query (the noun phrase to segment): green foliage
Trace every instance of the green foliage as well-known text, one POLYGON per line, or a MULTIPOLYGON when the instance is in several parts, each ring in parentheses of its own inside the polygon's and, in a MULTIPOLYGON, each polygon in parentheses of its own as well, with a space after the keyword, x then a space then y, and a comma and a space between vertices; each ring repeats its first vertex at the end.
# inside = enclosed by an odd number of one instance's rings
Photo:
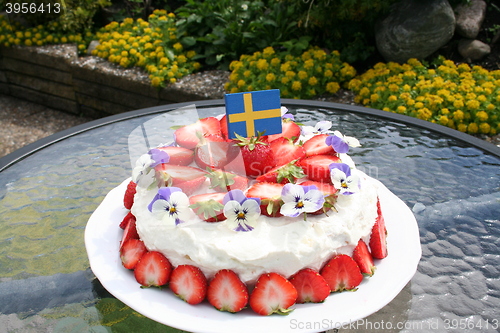
POLYGON ((188 0, 186 5, 178 9, 177 14, 181 18, 177 23, 179 32, 187 36, 181 41, 187 46, 193 47, 207 65, 226 69, 231 60, 238 59, 240 55, 253 53, 268 46, 278 46, 283 43, 299 36, 295 8, 281 1, 271 0, 263 1, 223 0, 208 0, 204 1, 194 0, 188 0))
POLYGON ((239 61, 234 61, 229 65, 232 71, 229 82, 225 84, 225 89, 232 93, 246 91, 272 89, 280 89, 282 98, 310 98, 327 93, 334 94, 345 84, 356 75, 355 69, 347 63, 343 63, 340 59, 340 54, 336 51, 328 53, 318 48, 311 48, 298 56, 294 56, 287 52, 276 53, 272 47, 267 47, 262 52, 258 51, 251 55, 242 55, 239 61))
POLYGON ((28 13, 12 14, 11 17, 13 20, 22 19, 31 26, 46 25, 56 21, 59 25, 58 27, 61 33, 76 33, 91 29, 93 26, 93 17, 99 9, 110 5, 112 3, 108 0, 32 0, 28 1, 24 0, 13 0, 9 3, 16 3, 20 4, 25 3, 36 3, 36 10, 33 10, 28 13))
POLYGON ((386 64, 380 63, 375 66, 349 83, 349 88, 357 94, 355 101, 377 109, 403 114, 447 126, 471 134, 483 134, 494 135, 500 132, 500 70, 489 71, 479 66, 471 67, 467 64, 455 65, 452 61, 440 58, 434 63, 434 67, 426 65, 415 59, 411 59, 405 64, 390 63, 386 64))
POLYGON ((184 76, 191 73, 200 68, 200 63, 193 61, 197 53, 192 50, 186 52, 178 39, 178 33, 175 24, 175 14, 168 13, 164 10, 155 10, 148 18, 148 20, 127 18, 122 23, 112 22, 100 30, 97 34, 100 43, 92 54, 106 59, 123 67, 135 66, 142 67, 150 74, 151 85, 161 87, 168 83, 173 83, 184 76))
POLYGON ((284 0, 287 5, 297 8, 300 15, 297 19, 302 30, 302 35, 306 35, 314 37, 310 43, 333 50, 339 50, 344 61, 351 63, 368 59, 375 52, 374 33, 375 21, 388 12, 390 5, 399 0, 339 0, 335 1, 329 0, 284 0))

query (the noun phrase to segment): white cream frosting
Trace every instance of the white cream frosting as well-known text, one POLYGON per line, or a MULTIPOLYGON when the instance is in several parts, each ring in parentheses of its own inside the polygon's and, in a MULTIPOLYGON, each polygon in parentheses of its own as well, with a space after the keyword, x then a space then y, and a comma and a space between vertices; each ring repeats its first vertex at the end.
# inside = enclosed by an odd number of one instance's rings
POLYGON ((148 190, 144 187, 138 186, 132 213, 136 216, 138 233, 148 249, 162 252, 173 265, 190 264, 198 266, 209 279, 220 269, 230 269, 237 273, 243 282, 253 284, 262 273, 275 272, 288 277, 303 268, 307 267, 319 270, 325 262, 337 253, 350 254, 360 238, 367 242, 377 215, 377 185, 372 179, 360 171, 354 169, 361 177, 361 190, 354 195, 340 195, 335 205, 337 211, 331 210, 328 214, 314 215, 308 214, 305 222, 302 217, 296 218, 284 217, 272 218, 261 215, 258 224, 254 230, 246 232, 233 231, 226 227, 223 222, 208 223, 194 216, 191 220, 174 227, 167 226, 146 208, 156 194, 156 190, 148 190))

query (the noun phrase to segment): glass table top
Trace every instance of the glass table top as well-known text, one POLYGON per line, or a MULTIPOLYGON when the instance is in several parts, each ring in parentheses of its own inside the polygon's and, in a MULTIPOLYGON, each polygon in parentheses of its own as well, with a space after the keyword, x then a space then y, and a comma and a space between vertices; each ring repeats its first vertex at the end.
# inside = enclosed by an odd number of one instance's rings
MULTIPOLYGON (((339 332, 367 332, 384 322, 384 332, 436 331, 449 332, 467 330, 497 333, 500 325, 500 149, 493 146, 485 148, 472 138, 431 124, 427 126, 412 118, 388 115, 383 117, 379 111, 331 103, 285 100, 281 103, 288 107, 298 122, 314 125, 318 120, 330 120, 342 134, 357 137, 363 145, 349 152, 359 168, 380 181, 413 210, 420 230, 422 257, 415 276, 391 303, 355 326, 339 328, 339 332)), ((169 105, 122 114, 77 127, 0 160, 0 327, 5 327, 8 332, 71 331, 114 332, 178 332, 178 330, 157 323, 132 310, 108 293, 94 276, 89 267, 83 236, 87 220, 108 192, 130 176, 131 168, 127 140, 132 132, 164 112, 173 110, 183 105, 169 105)), ((202 116, 224 113, 222 101, 195 102, 202 116)), ((153 125, 151 129, 168 138, 171 133, 153 125)))

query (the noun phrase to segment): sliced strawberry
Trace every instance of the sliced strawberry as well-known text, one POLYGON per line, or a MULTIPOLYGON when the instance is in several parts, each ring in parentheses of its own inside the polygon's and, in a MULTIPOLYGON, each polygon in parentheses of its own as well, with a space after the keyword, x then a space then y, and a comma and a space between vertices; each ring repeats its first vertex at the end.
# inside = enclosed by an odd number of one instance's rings
POLYGON ((141 257, 134 270, 134 275, 138 283, 139 283, 144 287, 159 287, 167 284, 169 280, 172 269, 171 265, 167 258, 161 253, 156 251, 152 251, 146 253, 141 257))
POLYGON ((289 307, 295 304, 297 297, 297 291, 291 282, 279 274, 275 273, 267 273, 261 275, 258 279, 254 288, 250 296, 249 304, 253 311, 260 315, 269 315, 275 313, 285 315, 294 310, 289 307))
POLYGON ((207 290, 207 279, 201 270, 197 267, 190 265, 180 265, 173 270, 170 277, 169 287, 174 293, 177 296, 188 303, 193 305, 201 302, 205 299, 207 290))
POLYGON ((168 163, 170 164, 186 166, 192 163, 193 161, 194 156, 194 152, 193 150, 182 147, 172 146, 167 146, 165 147, 160 147, 157 149, 167 152, 170 158, 168 163))
POLYGON ((282 137, 271 142, 270 145, 274 155, 275 159, 275 163, 277 166, 281 166, 302 158, 305 157, 305 151, 303 147, 295 144, 290 140, 286 138, 282 137))
POLYGON ((331 292, 334 292, 346 290, 353 291, 362 281, 363 277, 357 264, 350 256, 343 254, 339 254, 332 258, 327 263, 319 273, 323 276, 330 287, 331 292))
POLYGON ((267 172, 275 166, 274 154, 267 140, 267 136, 260 136, 248 138, 244 138, 237 135, 238 139, 236 144, 240 147, 246 175, 254 178, 267 172))
POLYGON ((331 184, 331 179, 329 165, 333 163, 340 163, 341 161, 339 157, 332 155, 316 155, 308 157, 301 160, 297 163, 304 171, 304 172, 310 180, 327 183, 331 184))
POLYGON ((207 140, 202 144, 196 147, 194 160, 199 167, 203 169, 209 168, 214 169, 218 169, 222 168, 236 158, 240 152, 239 148, 232 143, 234 142, 226 141, 220 136, 216 137, 221 139, 218 141, 211 141, 207 140))
POLYGON ((374 264, 373 258, 368 248, 368 247, 364 241, 360 239, 358 243, 353 252, 353 258, 358 265, 362 274, 370 276, 374 274, 376 268, 374 264))
POLYGON ((272 169, 268 172, 256 178, 257 182, 265 182, 285 184, 288 183, 295 183, 297 179, 299 179, 306 176, 303 172, 302 168, 292 163, 290 163, 285 165, 277 167, 272 169))
POLYGON ((174 132, 174 136, 177 144, 185 148, 193 149, 200 143, 200 139, 207 135, 212 134, 221 136, 221 130, 219 120, 214 117, 209 117, 200 119, 196 122, 182 127, 178 129, 174 132))
POLYGON ((128 240, 133 239, 138 239, 140 238, 137 231, 136 226, 136 222, 135 218, 133 219, 129 219, 128 223, 125 227, 123 232, 122 237, 120 244, 120 249, 128 240))
POLYGON ((218 192, 213 193, 206 193, 193 196, 189 198, 190 204, 190 208, 202 219, 208 222, 216 222, 225 220, 226 218, 223 211, 224 207, 223 203, 223 199, 226 193, 218 192))
POLYGON ((136 183, 132 181, 130 181, 127 186, 124 196, 124 205, 126 209, 131 209, 132 206, 134 201, 134 196, 136 192, 136 183))
POLYGON ((220 120, 221 135, 227 140, 229 140, 228 126, 227 121, 227 117, 225 114, 220 120))
POLYGON ((246 177, 240 176, 236 174, 228 172, 225 172, 221 170, 214 170, 210 172, 205 176, 210 179, 210 188, 211 188, 218 192, 223 192, 232 190, 237 189, 244 191, 248 186, 248 180, 246 177))
POLYGON ((138 239, 130 239, 126 241, 120 249, 120 256, 123 266, 128 269, 134 269, 142 256, 147 252, 147 249, 142 241, 138 239))
POLYGON ((301 132, 300 126, 290 119, 286 118, 283 118, 285 119, 282 119, 282 133, 277 134, 269 135, 269 142, 271 142, 280 138, 284 138, 289 139, 295 142, 299 139, 301 132))
POLYGON ((234 313, 242 310, 247 305, 249 297, 248 291, 246 286, 232 270, 224 269, 217 272, 209 284, 207 292, 207 299, 210 304, 220 311, 226 311, 234 313))
POLYGON ((318 272, 310 268, 306 268, 301 270, 292 276, 289 280, 294 286, 296 288, 298 295, 296 303, 305 303, 309 302, 316 303, 322 302, 329 296, 330 292, 330 288, 328 284, 322 276, 318 272))
POLYGON ((121 225, 119 225, 121 229, 125 229, 132 219, 135 223, 136 220, 135 216, 130 212, 128 212, 128 213, 124 218, 120 224, 121 225))
POLYGON ((381 203, 377 202, 378 214, 375 224, 372 228, 372 232, 371 234, 369 243, 372 256, 376 259, 383 259, 388 255, 386 238, 387 232, 385 225, 385 221, 381 211, 380 204, 381 203))
POLYGON ((246 195, 248 197, 261 199, 261 204, 260 206, 262 214, 267 216, 278 217, 283 215, 279 211, 282 204, 281 195, 282 190, 284 185, 283 184, 263 182, 259 182, 254 184, 247 190, 246 195))
POLYGON ((327 145, 325 141, 329 134, 318 134, 307 140, 303 145, 304 151, 305 149, 306 156, 321 155, 330 154, 334 154, 336 153, 331 145, 327 145))
POLYGON ((156 175, 157 179, 161 179, 161 186, 173 186, 181 188, 186 195, 190 195, 198 189, 199 189, 206 179, 205 175, 208 173, 198 168, 187 166, 181 166, 169 164, 161 164, 155 167, 156 175))

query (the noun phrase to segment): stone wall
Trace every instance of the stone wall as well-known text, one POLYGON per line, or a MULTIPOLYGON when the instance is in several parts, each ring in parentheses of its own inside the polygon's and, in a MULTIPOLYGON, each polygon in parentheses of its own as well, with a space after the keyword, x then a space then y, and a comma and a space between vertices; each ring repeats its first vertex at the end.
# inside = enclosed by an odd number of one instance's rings
MULTIPOLYGON (((198 100, 223 98, 222 88, 213 90, 199 89, 186 84, 185 80, 161 89, 150 86, 147 74, 139 68, 125 69, 97 57, 88 56, 84 57, 78 57, 75 45, 57 45, 38 47, 0 47, 0 94, 9 95, 73 114, 83 115, 95 118, 153 106, 198 100)), ((220 80, 225 80, 226 73, 218 73, 220 80)))

